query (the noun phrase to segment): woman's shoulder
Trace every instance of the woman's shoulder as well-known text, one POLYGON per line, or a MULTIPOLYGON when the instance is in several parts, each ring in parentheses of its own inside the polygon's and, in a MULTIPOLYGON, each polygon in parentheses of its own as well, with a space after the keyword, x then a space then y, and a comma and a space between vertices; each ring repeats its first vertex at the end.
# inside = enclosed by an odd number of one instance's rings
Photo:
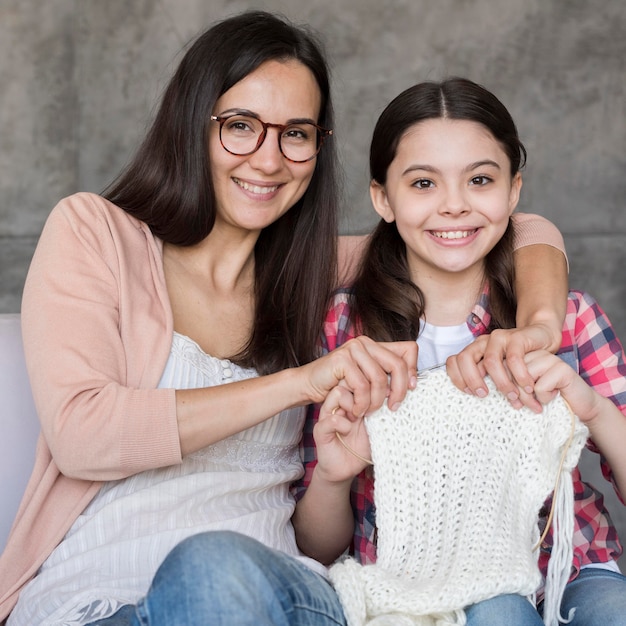
POLYGON ((58 202, 49 215, 44 228, 45 239, 51 236, 59 242, 67 241, 81 244, 89 248, 99 250, 106 257, 106 250, 112 252, 121 248, 140 251, 146 249, 146 239, 148 243, 148 248, 158 251, 160 244, 146 224, 100 195, 88 192, 79 192, 64 198, 58 202))
POLYGON ((102 221, 132 228, 141 229, 142 223, 121 208, 100 195, 90 192, 78 192, 60 200, 51 212, 50 217, 55 218, 61 217, 72 223, 80 224, 93 225, 95 221, 102 221))

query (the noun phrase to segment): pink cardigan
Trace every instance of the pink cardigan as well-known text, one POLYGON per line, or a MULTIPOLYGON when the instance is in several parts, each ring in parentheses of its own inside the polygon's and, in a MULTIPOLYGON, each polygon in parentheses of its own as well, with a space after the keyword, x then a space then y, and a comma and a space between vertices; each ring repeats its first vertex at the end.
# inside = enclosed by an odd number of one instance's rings
MULTIPOLYGON (((0 621, 6 618, 15 604, 21 587, 31 579, 105 481, 118 479, 149 469, 180 463, 181 457, 175 406, 175 392, 171 389, 156 389, 169 354, 173 322, 162 266, 162 242, 154 237, 147 226, 97 195, 81 192, 61 201, 50 214, 37 247, 25 285, 22 306, 23 340, 34 398, 42 426, 34 468, 0 563, 0 621)), ((540 216, 519 216, 517 246, 546 242, 564 251, 563 239, 556 228, 540 216)), ((364 237, 341 238, 339 254, 345 283, 355 266, 364 237)))

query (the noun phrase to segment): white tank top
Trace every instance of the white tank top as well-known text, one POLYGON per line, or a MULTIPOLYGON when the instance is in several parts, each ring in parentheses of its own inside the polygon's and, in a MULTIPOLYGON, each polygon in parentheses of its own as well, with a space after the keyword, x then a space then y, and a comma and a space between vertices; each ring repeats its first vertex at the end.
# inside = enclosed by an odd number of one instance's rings
MULTIPOLYGON (((295 504, 289 490, 290 483, 302 474, 303 468, 298 451, 305 412, 304 407, 285 411, 258 425, 188 456, 178 465, 143 472, 122 480, 105 483, 93 500, 74 523, 64 539, 48 558, 35 578, 25 586, 9 619, 8 626, 17 626, 25 624, 79 626, 110 616, 125 604, 134 604, 146 594, 157 568, 171 549, 186 537, 208 530, 233 530, 252 537, 269 546, 301 559, 312 568, 325 575, 325 567, 299 554, 290 520, 295 504)), ((191 339, 175 333, 170 356, 159 384, 161 388, 185 389, 211 386, 258 376, 255 370, 242 368, 228 361, 209 356, 191 339)))

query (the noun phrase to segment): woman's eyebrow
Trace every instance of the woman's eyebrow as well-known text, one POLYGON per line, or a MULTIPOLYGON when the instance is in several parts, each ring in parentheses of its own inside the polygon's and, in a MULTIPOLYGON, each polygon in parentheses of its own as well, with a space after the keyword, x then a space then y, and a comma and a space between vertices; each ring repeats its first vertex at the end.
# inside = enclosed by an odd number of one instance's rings
MULTIPOLYGON (((232 108, 223 111, 219 113, 219 116, 222 117, 226 115, 233 115, 231 114, 243 115, 254 118, 260 120, 262 119, 260 115, 254 112, 247 109, 236 108, 232 108)), ((300 118, 291 118, 286 121, 285 125, 297 124, 302 123, 308 123, 316 125, 318 123, 311 118, 305 117, 300 118)))

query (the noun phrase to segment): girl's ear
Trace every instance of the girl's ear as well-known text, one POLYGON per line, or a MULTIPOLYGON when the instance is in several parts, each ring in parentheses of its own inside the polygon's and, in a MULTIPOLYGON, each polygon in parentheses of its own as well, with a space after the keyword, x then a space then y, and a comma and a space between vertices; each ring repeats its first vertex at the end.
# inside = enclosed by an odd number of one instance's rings
POLYGON ((370 183, 370 194, 372 203, 376 212, 380 215, 382 219, 388 223, 395 221, 395 216, 389 202, 385 187, 373 179, 370 183))
POLYGON ((509 201, 509 215, 511 215, 517 206, 519 201, 522 184, 522 177, 520 172, 517 172, 512 180, 509 201))

